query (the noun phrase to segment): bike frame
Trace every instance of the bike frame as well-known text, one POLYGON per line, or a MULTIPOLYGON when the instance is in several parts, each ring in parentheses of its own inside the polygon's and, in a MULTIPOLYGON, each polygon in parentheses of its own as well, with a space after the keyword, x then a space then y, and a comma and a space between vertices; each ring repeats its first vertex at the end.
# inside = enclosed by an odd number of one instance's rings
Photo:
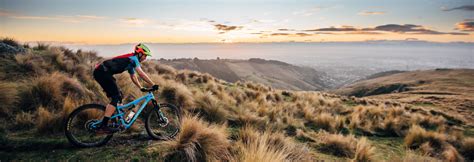
POLYGON ((152 92, 148 92, 147 95, 141 97, 135 100, 124 105, 118 105, 114 114, 110 118, 111 120, 117 118, 119 122, 120 125, 124 126, 125 129, 129 129, 134 123, 143 110, 150 101, 152 101, 154 108, 159 108, 159 106, 154 98, 154 96, 152 92), (138 110, 134 115, 130 121, 131 122, 126 122, 124 117, 126 112, 125 111, 124 109, 128 108, 131 106, 135 107, 137 105, 144 100, 145 100, 138 110))

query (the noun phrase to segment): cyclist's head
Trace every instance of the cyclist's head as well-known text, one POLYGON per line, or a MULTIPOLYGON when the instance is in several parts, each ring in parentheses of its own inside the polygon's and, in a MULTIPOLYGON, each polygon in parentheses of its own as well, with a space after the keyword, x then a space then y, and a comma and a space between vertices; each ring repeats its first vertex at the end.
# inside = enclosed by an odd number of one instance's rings
POLYGON ((143 43, 139 43, 139 44, 135 46, 135 48, 134 52, 136 56, 137 54, 140 60, 141 61, 145 60, 146 56, 150 56, 151 58, 151 52, 148 47, 144 44, 143 43))

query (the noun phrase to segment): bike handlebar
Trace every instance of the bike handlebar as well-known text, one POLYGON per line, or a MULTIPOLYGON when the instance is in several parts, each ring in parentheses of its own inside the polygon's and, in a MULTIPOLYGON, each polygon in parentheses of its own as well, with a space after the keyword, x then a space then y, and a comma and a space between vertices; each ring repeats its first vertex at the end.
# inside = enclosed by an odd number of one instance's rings
POLYGON ((143 92, 151 92, 156 91, 160 88, 159 87, 158 85, 153 85, 152 88, 141 88, 140 90, 143 92))

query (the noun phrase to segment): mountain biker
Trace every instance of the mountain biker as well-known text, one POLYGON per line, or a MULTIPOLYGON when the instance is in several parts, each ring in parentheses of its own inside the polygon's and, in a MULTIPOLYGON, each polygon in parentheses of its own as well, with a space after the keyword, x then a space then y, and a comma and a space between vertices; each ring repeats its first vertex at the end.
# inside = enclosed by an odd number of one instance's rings
POLYGON ((146 82, 150 85, 153 85, 153 89, 157 88, 158 86, 154 84, 154 83, 142 69, 140 66, 140 62, 145 61, 146 57, 149 56, 151 57, 151 52, 145 44, 140 43, 135 46, 134 52, 117 56, 113 58, 106 60, 99 64, 97 64, 93 73, 94 79, 99 83, 102 88, 106 93, 107 97, 111 98, 111 102, 107 106, 102 120, 101 125, 95 132, 99 134, 104 133, 108 134, 116 132, 120 129, 116 128, 112 128, 108 126, 108 123, 112 114, 116 111, 117 104, 121 103, 122 95, 116 83, 115 79, 112 75, 121 73, 126 70, 127 70, 133 83, 139 88, 143 91, 144 89, 139 82, 135 72, 146 82))

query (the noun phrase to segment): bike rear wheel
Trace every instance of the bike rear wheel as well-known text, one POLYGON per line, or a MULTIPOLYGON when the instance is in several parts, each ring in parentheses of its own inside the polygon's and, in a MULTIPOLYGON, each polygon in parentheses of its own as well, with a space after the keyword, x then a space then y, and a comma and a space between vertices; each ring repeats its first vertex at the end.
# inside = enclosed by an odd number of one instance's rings
POLYGON ((93 147, 100 146, 105 144, 112 138, 113 134, 104 134, 100 135, 95 133, 95 128, 99 126, 100 122, 102 119, 105 112, 105 106, 98 104, 87 104, 79 107, 72 112, 67 119, 65 123, 65 134, 70 143, 80 147, 93 147))
POLYGON ((168 140, 173 138, 176 136, 180 129, 181 117, 181 113, 179 109, 175 106, 171 104, 164 103, 160 103, 162 104, 159 104, 159 109, 155 108, 149 113, 146 119, 145 126, 146 130, 150 137, 154 139, 161 140, 168 140), (165 118, 166 116, 167 121, 165 122, 161 117, 160 112, 162 113, 165 118))

